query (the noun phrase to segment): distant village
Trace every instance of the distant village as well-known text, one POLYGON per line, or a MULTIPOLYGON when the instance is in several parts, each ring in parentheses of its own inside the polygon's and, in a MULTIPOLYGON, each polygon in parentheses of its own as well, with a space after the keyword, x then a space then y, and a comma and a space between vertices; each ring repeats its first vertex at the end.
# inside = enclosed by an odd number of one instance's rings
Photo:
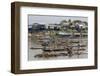
POLYGON ((72 21, 69 19, 68 21, 64 20, 63 20, 58 24, 55 23, 55 24, 50 23, 52 24, 45 24, 37 23, 33 23, 33 24, 28 26, 29 33, 31 33, 33 31, 39 31, 50 30, 61 31, 66 32, 70 32, 74 31, 77 32, 81 32, 81 31, 85 33, 86 32, 87 32, 88 27, 88 23, 84 21, 76 20, 72 21))

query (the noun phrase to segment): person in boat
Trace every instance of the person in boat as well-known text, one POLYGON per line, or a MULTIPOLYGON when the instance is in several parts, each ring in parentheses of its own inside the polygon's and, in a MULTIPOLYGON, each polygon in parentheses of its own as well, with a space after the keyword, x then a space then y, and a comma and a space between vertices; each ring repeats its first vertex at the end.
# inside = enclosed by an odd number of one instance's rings
POLYGON ((67 50, 69 58, 70 57, 72 56, 72 47, 68 47, 67 50))

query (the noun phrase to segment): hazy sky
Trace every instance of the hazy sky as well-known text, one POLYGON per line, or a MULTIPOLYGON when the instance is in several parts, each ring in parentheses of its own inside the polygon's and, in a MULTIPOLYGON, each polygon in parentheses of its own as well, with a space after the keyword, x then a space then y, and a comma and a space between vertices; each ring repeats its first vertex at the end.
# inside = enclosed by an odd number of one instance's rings
POLYGON ((88 22, 88 18, 87 17, 83 17, 73 16, 55 16, 41 15, 29 15, 28 18, 28 25, 30 25, 34 23, 48 24, 52 24, 57 23, 59 24, 62 20, 67 20, 71 19, 72 21, 75 20, 79 20, 88 22))

